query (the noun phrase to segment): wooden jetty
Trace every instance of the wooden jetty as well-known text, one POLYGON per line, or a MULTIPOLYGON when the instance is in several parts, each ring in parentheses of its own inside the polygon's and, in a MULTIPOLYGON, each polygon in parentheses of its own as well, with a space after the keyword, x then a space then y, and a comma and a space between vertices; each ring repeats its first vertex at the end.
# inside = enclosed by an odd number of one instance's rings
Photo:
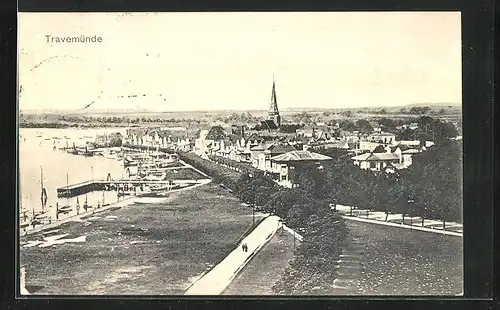
POLYGON ((126 190, 137 187, 143 185, 157 185, 180 184, 187 184, 191 183, 196 184, 202 179, 196 180, 163 180, 159 181, 155 180, 93 180, 65 186, 57 189, 58 197, 72 197, 85 194, 94 191, 116 190, 119 188, 126 190))

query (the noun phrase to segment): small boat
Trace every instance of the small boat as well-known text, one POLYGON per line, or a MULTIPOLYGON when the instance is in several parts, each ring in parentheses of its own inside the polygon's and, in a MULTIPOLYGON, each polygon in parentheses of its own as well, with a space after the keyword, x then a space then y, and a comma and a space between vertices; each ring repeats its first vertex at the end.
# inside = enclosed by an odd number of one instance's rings
POLYGON ((144 180, 149 181, 161 181, 165 180, 166 176, 166 173, 162 173, 162 175, 158 176, 157 176, 153 174, 148 174, 144 179, 144 180))
POLYGON ((43 224, 42 220, 38 219, 34 219, 36 220, 31 221, 30 225, 32 226, 39 225, 43 224))
POLYGON ((111 159, 117 160, 118 159, 118 155, 116 153, 108 152, 110 153, 102 152, 101 155, 106 158, 111 159))
POLYGON ((142 193, 137 195, 134 199, 134 203, 139 204, 151 204, 160 203, 164 201, 168 198, 168 192, 145 192, 147 193, 142 193))
POLYGON ((67 206, 60 207, 57 212, 60 213, 69 213, 72 209, 72 207, 67 205, 67 206))
POLYGON ((46 220, 48 219, 48 215, 37 214, 34 219, 35 220, 46 220))
POLYGON ((118 197, 129 196, 135 195, 136 192, 134 190, 130 190, 126 191, 120 190, 122 191, 118 191, 117 194, 118 197))
POLYGON ((89 151, 87 147, 84 148, 86 149, 78 151, 78 154, 81 155, 88 157, 90 157, 94 156, 94 152, 93 151, 89 151))

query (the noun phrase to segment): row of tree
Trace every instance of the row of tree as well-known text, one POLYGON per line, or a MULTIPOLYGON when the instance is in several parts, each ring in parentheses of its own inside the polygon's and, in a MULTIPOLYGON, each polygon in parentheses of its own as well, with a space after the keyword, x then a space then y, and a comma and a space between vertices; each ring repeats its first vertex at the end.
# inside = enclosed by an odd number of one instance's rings
POLYGON ((234 170, 226 169, 212 162, 198 157, 191 153, 180 154, 182 159, 213 177, 215 181, 223 184, 233 190, 234 194, 244 202, 261 208, 265 211, 280 216, 286 225, 298 231, 303 237, 301 244, 297 247, 295 258, 287 269, 284 277, 277 282, 273 288, 277 294, 326 294, 330 293, 332 282, 336 276, 334 265, 341 251, 340 247, 348 232, 345 222, 339 215, 331 210, 328 201, 319 198, 306 190, 297 188, 287 189, 279 186, 261 171, 255 169, 250 173, 237 174, 234 170))
POLYGON ((384 172, 374 173, 368 170, 363 170, 354 165, 346 152, 338 149, 321 149, 317 152, 333 157, 332 162, 324 163, 321 171, 314 165, 304 166, 296 170, 298 181, 303 189, 312 193, 317 197, 336 203, 392 213, 400 213, 434 219, 439 219, 449 221, 462 221, 462 146, 460 141, 445 140, 439 144, 420 154, 415 155, 411 166, 394 174, 388 174, 384 172))

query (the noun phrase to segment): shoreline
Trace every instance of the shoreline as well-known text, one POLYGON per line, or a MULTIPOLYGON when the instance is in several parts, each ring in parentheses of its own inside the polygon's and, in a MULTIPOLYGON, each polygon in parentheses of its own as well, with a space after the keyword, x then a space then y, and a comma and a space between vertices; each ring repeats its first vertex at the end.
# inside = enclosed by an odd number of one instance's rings
MULTIPOLYGON (((100 213, 107 210, 115 208, 121 208, 135 204, 134 200, 137 196, 132 196, 116 202, 115 202, 105 206, 98 209, 93 209, 89 211, 83 213, 72 215, 60 220, 54 222, 49 224, 45 224, 31 229, 22 230, 18 229, 19 231, 19 237, 23 237, 49 229, 55 228, 65 223, 73 221, 78 221, 87 216, 100 213)), ((173 193, 195 188, 203 185, 211 183, 212 179, 204 179, 199 181, 198 180, 198 184, 188 187, 170 191, 169 193, 173 193)))

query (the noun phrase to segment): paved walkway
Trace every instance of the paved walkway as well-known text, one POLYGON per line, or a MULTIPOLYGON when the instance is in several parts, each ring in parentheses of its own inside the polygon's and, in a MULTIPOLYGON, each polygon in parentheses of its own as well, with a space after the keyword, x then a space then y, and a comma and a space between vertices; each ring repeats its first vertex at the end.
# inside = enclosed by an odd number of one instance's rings
POLYGON ((248 236, 244 238, 240 245, 230 253, 225 259, 187 289, 184 295, 217 295, 221 294, 234 278, 250 260, 274 235, 281 226, 280 218, 276 216, 269 216, 260 223, 248 236), (241 245, 246 243, 248 247, 248 252, 243 252, 241 245))
POLYGON ((454 222, 446 222, 445 227, 447 228, 443 230, 443 222, 441 221, 425 219, 418 217, 405 216, 403 221, 403 214, 389 214, 386 222, 386 216, 385 212, 375 211, 364 209, 353 208, 351 213, 351 206, 337 205, 336 209, 345 219, 388 226, 404 228, 441 234, 462 237, 463 235, 463 228, 462 224, 454 222))

